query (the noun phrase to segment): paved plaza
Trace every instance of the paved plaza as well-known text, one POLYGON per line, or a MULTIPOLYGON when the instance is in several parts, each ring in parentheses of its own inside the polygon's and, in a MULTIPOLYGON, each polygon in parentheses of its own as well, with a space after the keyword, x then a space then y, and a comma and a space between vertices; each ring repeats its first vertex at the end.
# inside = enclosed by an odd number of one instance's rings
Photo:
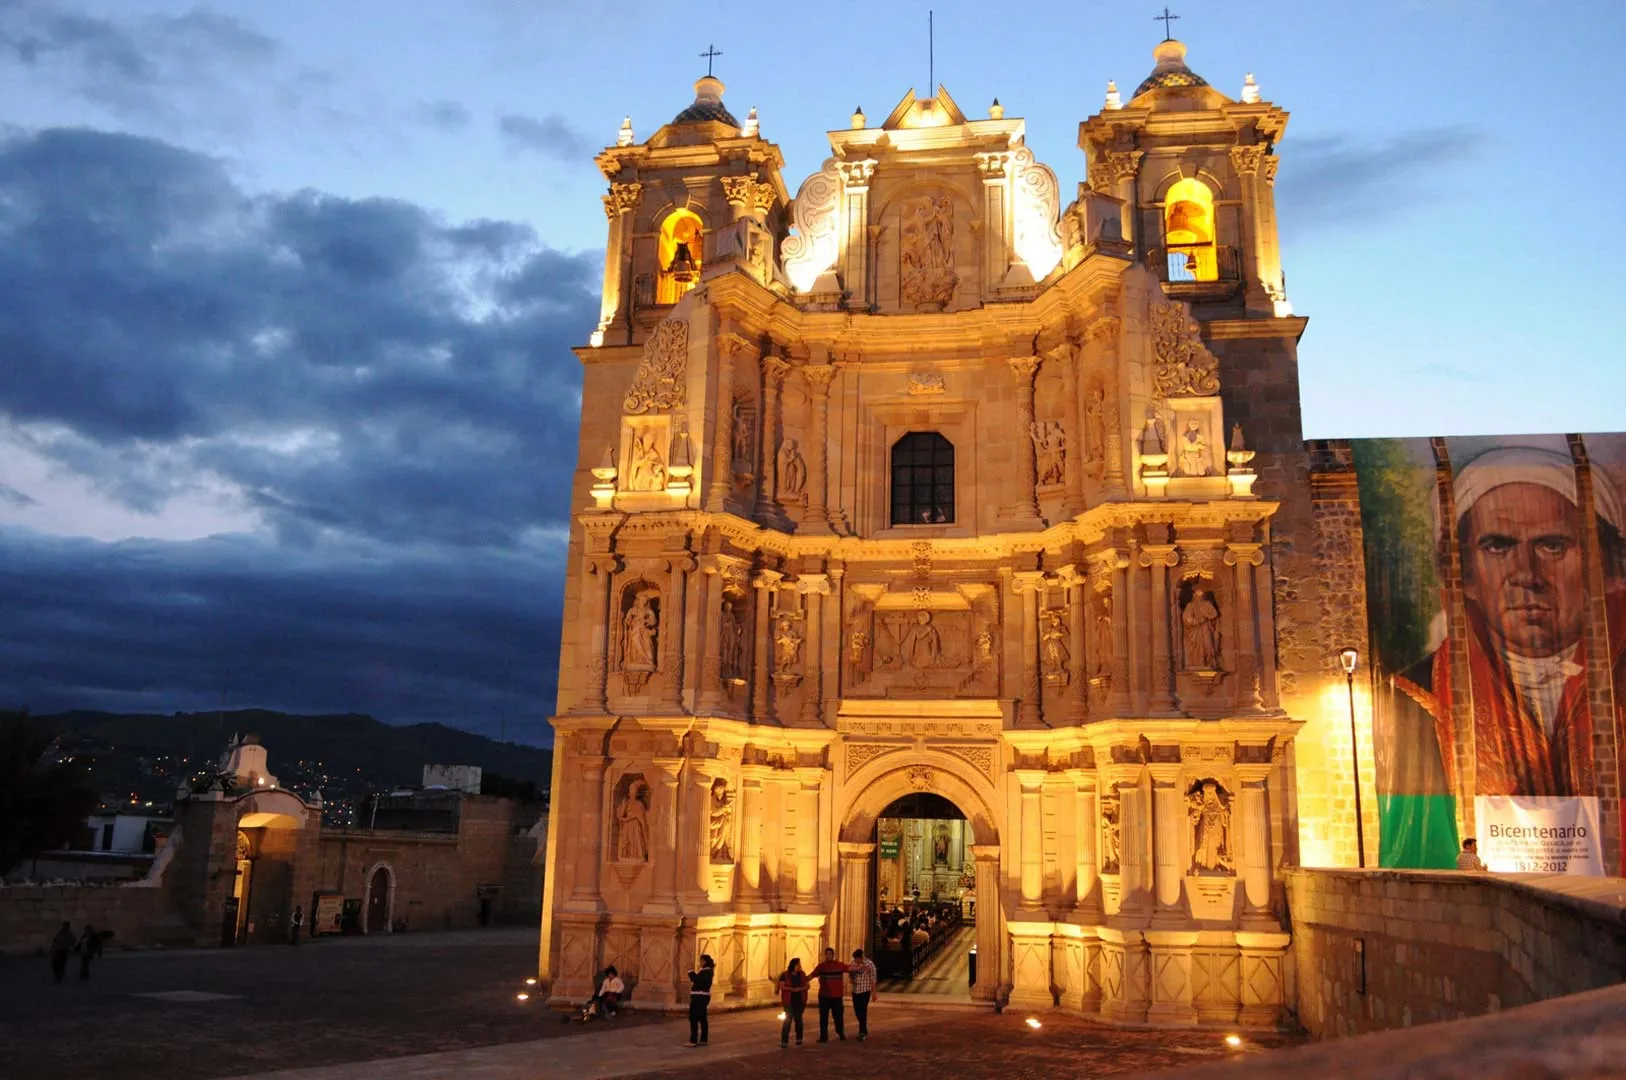
MULTIPOLYGON (((849 1019, 849 1042, 817 1045, 814 1010, 805 1047, 779 1051, 776 1020, 769 1011, 723 1014, 713 1019, 712 1046, 689 1051, 683 1020, 630 1013, 614 1025, 565 1025, 554 1014, 513 999, 535 958, 535 930, 497 930, 326 941, 298 947, 112 954, 98 964, 89 983, 53 984, 44 957, 0 958, 0 1044, 7 1048, 0 1075, 37 1080, 206 1080, 250 1075, 265 1080, 440 1080, 514 1080, 703 1075, 709 1080, 787 1078, 827 1062, 854 1077, 914 1074, 952 1062, 963 1076, 1102 1076, 1220 1061, 1233 1054, 1215 1032, 1114 1031, 1075 1017, 1038 1013, 1041 1029, 1027 1027, 1026 1014, 939 1008, 894 994, 879 1002, 872 1015, 875 1037, 859 1045, 849 1019)), ((1294 1041, 1274 1036, 1250 1041, 1249 1050, 1269 1049, 1294 1041)))

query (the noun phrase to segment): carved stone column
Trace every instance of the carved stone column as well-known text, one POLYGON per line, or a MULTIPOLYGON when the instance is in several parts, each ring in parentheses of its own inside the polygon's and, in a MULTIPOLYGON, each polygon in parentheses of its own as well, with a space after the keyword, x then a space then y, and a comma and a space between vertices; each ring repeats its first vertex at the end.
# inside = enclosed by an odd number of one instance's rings
POLYGON ((809 446, 811 460, 807 482, 808 502, 797 532, 828 535, 832 532, 827 504, 828 494, 828 405, 829 387, 836 373, 835 366, 826 363, 805 365, 802 370, 811 398, 809 446))
POLYGON ((1152 824, 1155 867, 1155 900, 1154 923, 1181 923, 1185 921, 1181 903, 1184 869, 1183 861, 1184 841, 1187 824, 1184 794, 1178 784, 1182 766, 1178 762, 1148 765, 1153 784, 1153 815, 1152 824))
MULTIPOLYGON (((637 207, 642 185, 637 183, 613 183, 603 200, 609 227, 601 297, 601 314, 593 343, 595 347, 602 344, 603 334, 620 312, 623 299, 623 287, 631 229, 627 215, 637 207)), ((627 291, 630 291, 631 282, 626 280, 627 291)))
POLYGON ((821 701, 820 722, 824 721, 823 702, 839 703, 840 698, 840 678, 843 653, 841 627, 843 605, 842 582, 845 575, 845 565, 831 561, 826 564, 827 578, 825 598, 820 601, 821 614, 819 655, 820 661, 821 701))
POLYGON ((870 863, 876 848, 876 843, 838 842, 839 860, 839 896, 838 921, 832 941, 839 958, 846 958, 854 948, 870 948, 867 941, 873 903, 870 897, 870 863))
POLYGON ((684 908, 687 913, 702 913, 708 909, 711 876, 710 829, 710 788, 713 778, 712 770, 707 763, 691 758, 687 770, 687 793, 685 815, 688 820, 688 837, 685 843, 691 858, 692 874, 685 886, 684 908))
POLYGON ((1258 629, 1254 608, 1253 567, 1260 565, 1264 559, 1261 545, 1256 543, 1234 543, 1227 546, 1224 562, 1235 569, 1234 591, 1236 598, 1235 636, 1237 661, 1238 703, 1241 712, 1258 712, 1261 708, 1261 684, 1257 656, 1258 629))
POLYGON ((711 458, 709 466, 710 476, 706 485, 704 509, 716 513, 725 512, 732 487, 733 440, 732 436, 733 406, 733 382, 736 359, 754 348, 749 341, 737 335, 725 332, 716 342, 719 357, 711 458))
POLYGON ((1019 770, 1014 773, 1020 786, 1020 884, 1022 911, 1017 918, 1043 918, 1043 851, 1042 790, 1047 774, 1041 770, 1019 770))
POLYGON ((870 261, 866 242, 867 236, 869 183, 877 165, 873 158, 856 161, 837 161, 836 166, 843 180, 843 195, 846 205, 845 222, 848 230, 842 240, 843 263, 842 280, 854 306, 868 307, 870 288, 868 277, 870 261))
POLYGON ((818 910, 818 881, 820 822, 820 792, 822 777, 817 770, 804 770, 799 787, 794 789, 797 803, 795 889, 795 906, 804 911, 818 910))
POLYGON ((643 908, 644 913, 659 914, 676 914, 678 898, 677 893, 679 851, 678 838, 679 813, 678 808, 679 771, 684 763, 681 759, 654 759, 648 772, 653 801, 648 818, 650 829, 650 858, 653 873, 651 893, 643 908))
POLYGON ((978 959, 977 980, 972 989, 972 998, 981 1001, 997 1001, 1001 988, 1009 976, 1003 953, 1002 904, 1000 877, 1000 849, 998 845, 974 844, 971 849, 975 861, 976 899, 975 928, 978 959))
POLYGON ((1075 345, 1069 343, 1049 351, 1050 358, 1062 367, 1065 404, 1065 426, 1063 470, 1064 493, 1063 512, 1070 517, 1082 512, 1085 507, 1083 492, 1083 455, 1086 443, 1081 414, 1079 396, 1078 362, 1080 351, 1075 345))
POLYGON ((763 823, 763 804, 764 800, 763 779, 760 766, 747 766, 743 772, 740 785, 740 814, 739 893, 736 899, 736 908, 745 911, 764 910, 762 885, 763 823))
POLYGON ((776 571, 764 569, 756 572, 750 580, 755 591, 751 720, 757 724, 770 721, 769 689, 771 682, 770 644, 771 634, 771 621, 770 600, 776 593, 783 575, 776 571))
POLYGON ((664 656, 662 663, 667 678, 661 704, 675 713, 684 713, 684 662, 685 624, 687 620, 686 589, 688 575, 697 565, 696 560, 685 553, 667 560, 670 607, 662 611, 660 631, 664 656))
POLYGON ((1102 913, 1099 889, 1099 868, 1097 854, 1097 809, 1096 778, 1091 772, 1081 772, 1074 779, 1075 823, 1077 834, 1076 859, 1076 895, 1073 921, 1087 924, 1099 923, 1102 913))
POLYGON ((1011 246, 1007 225, 1010 215, 1008 201, 1008 169, 1011 153, 1000 151, 975 154, 976 160, 983 183, 984 201, 983 222, 987 224, 983 242, 983 297, 991 296, 1005 279, 1011 246))
POLYGON ((1012 573, 1012 588, 1022 599, 1022 695, 1017 721, 1019 727, 1037 728, 1043 725, 1041 667, 1039 629, 1039 593, 1045 584, 1043 571, 1018 571, 1012 573))
POLYGON ((582 696, 573 711, 586 714, 607 714, 607 681, 609 658, 611 592, 615 573, 619 567, 619 559, 613 555, 596 555, 584 558, 583 593, 581 601, 585 613, 580 628, 588 645, 587 668, 587 682, 582 696))
POLYGON ((725 194, 725 200, 729 206, 731 221, 737 221, 750 217, 752 210, 752 195, 756 182, 755 174, 748 175, 724 176, 719 178, 725 194))
POLYGON ((1151 642, 1150 703, 1149 713, 1153 716, 1171 716, 1180 715, 1173 694, 1173 671, 1170 632, 1171 614, 1168 596, 1168 569, 1178 564, 1179 556, 1174 544, 1147 544, 1141 548, 1140 564, 1150 569, 1152 605, 1150 622, 1151 642))
POLYGON ((1070 568, 1063 578, 1067 586, 1069 629, 1069 673, 1066 695, 1067 705, 1061 712, 1067 723, 1082 724, 1088 719, 1088 652, 1086 647, 1087 591, 1085 576, 1075 568, 1070 568))
POLYGON ((1259 627, 1259 635, 1264 647, 1256 654, 1259 665, 1260 675, 1259 681, 1262 704, 1265 709, 1272 710, 1279 708, 1279 698, 1276 675, 1276 657, 1272 573, 1269 564, 1265 562, 1263 572, 1251 574, 1254 586, 1253 599, 1253 608, 1259 627))
POLYGON ((1130 638, 1129 623, 1132 601, 1128 571, 1130 564, 1127 554, 1119 550, 1108 553, 1108 563, 1113 577, 1112 642, 1113 669, 1111 693, 1107 712, 1114 716, 1125 716, 1132 708, 1134 690, 1130 681, 1130 638))
POLYGON ((1272 860, 1270 848, 1268 810, 1268 780, 1272 767, 1267 761, 1260 763, 1238 763, 1235 767, 1240 786, 1237 798, 1241 838, 1241 858, 1245 905, 1243 917, 1244 924, 1272 930, 1281 929, 1271 910, 1271 894, 1272 860))
POLYGON ((1230 160, 1239 177, 1244 211, 1242 217, 1247 232, 1243 249, 1244 255, 1245 301, 1249 310, 1272 314, 1288 314, 1277 310, 1276 303, 1287 299, 1282 284, 1279 255, 1276 249, 1276 234, 1272 183, 1261 178, 1261 173, 1268 159, 1270 181, 1274 178, 1276 160, 1267 156, 1267 146, 1261 143, 1248 146, 1234 146, 1229 149, 1230 160))
POLYGON ((600 754, 590 754, 576 759, 577 828, 580 835, 599 837, 599 843, 583 846, 591 855, 574 862, 575 880, 568 902, 569 908, 574 911, 596 911, 602 908, 600 884, 601 851, 608 847, 603 828, 603 780, 606 762, 600 754))
POLYGON ((778 503, 777 457, 781 438, 781 411, 780 388, 791 367, 785 360, 771 354, 763 354, 760 360, 762 376, 762 420, 758 451, 759 460, 757 494, 754 515, 758 520, 777 522, 783 519, 778 503))
POLYGON ((1034 376, 1040 364, 1039 358, 1034 356, 1012 357, 1007 361, 1015 380, 1017 399, 1016 461, 1017 468, 1015 497, 1007 512, 1012 524, 1036 528, 1042 526, 1036 493, 1038 479, 1036 453, 1031 434, 1035 417, 1034 406, 1034 376))
POLYGON ((1145 152, 1136 151, 1109 151, 1102 156, 1092 174, 1099 170, 1101 180, 1096 183, 1097 188, 1120 199, 1124 205, 1123 238, 1133 244, 1137 258, 1144 262, 1146 253, 1141 235, 1137 188, 1138 170, 1145 152))
POLYGON ((823 679, 825 635, 823 631, 823 597, 830 594, 830 576, 824 573, 798 574, 795 582, 797 591, 804 596, 803 646, 805 675, 801 683, 802 699, 800 722, 803 727, 823 726, 823 679))
POLYGON ((1149 808, 1144 805, 1141 788, 1134 779, 1136 767, 1119 765, 1108 769, 1109 781, 1119 797, 1120 828, 1119 832, 1121 893, 1120 920, 1132 925, 1141 925, 1147 916, 1151 898, 1147 894, 1150 849, 1147 843, 1150 823, 1149 808))

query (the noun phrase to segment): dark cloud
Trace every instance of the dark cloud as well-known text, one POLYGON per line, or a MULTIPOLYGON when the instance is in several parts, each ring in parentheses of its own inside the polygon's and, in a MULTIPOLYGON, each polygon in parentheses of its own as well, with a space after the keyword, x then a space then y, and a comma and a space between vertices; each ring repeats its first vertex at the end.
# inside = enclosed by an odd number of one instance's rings
POLYGON ((294 553, 248 537, 222 537, 188 543, 78 541, 0 529, 0 594, 7 596, 7 618, 0 621, 0 707, 24 706, 40 712, 80 708, 167 713, 249 705, 299 712, 366 711, 388 722, 438 721, 494 735, 506 718, 508 736, 546 742, 555 689, 562 552, 486 552, 473 555, 357 547, 294 553))
POLYGON ((0 502, 16 507, 21 508, 37 505, 37 501, 14 487, 0 482, 0 502))
POLYGON ((513 148, 541 154, 568 163, 577 164, 589 158, 595 149, 585 135, 573 127, 562 117, 555 115, 537 118, 519 114, 505 114, 498 119, 499 131, 513 148))
POLYGON ((458 132, 467 128, 473 120, 468 109, 459 102, 448 100, 439 100, 420 104, 415 111, 419 121, 442 132, 458 132))
POLYGON ((1443 192, 1429 185, 1430 178, 1477 158, 1487 142, 1483 132, 1459 126, 1426 129, 1400 133, 1378 142, 1366 142, 1343 136, 1314 136, 1291 141, 1291 154, 1284 154, 1276 191, 1280 204, 1300 228, 1358 220, 1366 221, 1434 199, 1443 192))
MULTIPOLYGON (((13 439, 128 510, 158 514, 177 496, 222 491, 262 516, 266 535, 176 543, 99 544, 11 534, 0 538, 0 587, 9 616, 0 627, 0 696, 43 709, 73 706, 184 709, 217 702, 219 671, 234 670, 235 703, 318 709, 376 709, 384 719, 441 719, 454 702, 490 703, 506 668, 524 666, 529 705, 548 710, 535 691, 556 654, 559 572, 579 409, 579 364, 568 350, 594 326, 599 257, 549 250, 526 224, 498 221, 446 222, 408 202, 323 195, 252 196, 237 188, 219 161, 156 140, 84 130, 51 130, 0 142, 0 413, 13 439)), ((0 488, 0 504, 20 506, 38 492, 0 488)))
POLYGON ((35 69, 48 69, 64 77, 73 91, 121 116, 151 118, 169 113, 181 95, 212 89, 250 68, 272 62, 281 52, 279 43, 238 19, 199 9, 180 14, 106 18, 32 0, 11 0, 0 5, 0 53, 35 69))

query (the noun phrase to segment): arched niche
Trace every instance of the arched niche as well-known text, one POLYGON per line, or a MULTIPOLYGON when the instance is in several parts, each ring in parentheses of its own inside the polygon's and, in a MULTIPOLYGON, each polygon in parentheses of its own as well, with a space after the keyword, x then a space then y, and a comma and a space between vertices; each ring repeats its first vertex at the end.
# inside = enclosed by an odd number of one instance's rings
POLYGON ((657 247, 658 271, 655 302, 659 305, 674 304, 698 282, 702 265, 705 229, 700 216, 688 208, 675 208, 662 219, 658 232, 657 247))
POLYGON ((1213 281, 1218 279, 1217 230, 1214 193, 1208 184, 1194 177, 1185 177, 1174 182, 1166 191, 1163 202, 1163 233, 1171 277, 1177 273, 1189 276, 1188 280, 1213 281))
POLYGON ((888 807, 901 798, 923 792, 931 792, 953 803, 966 817, 978 845, 999 845, 999 818, 994 808, 999 802, 991 784, 970 763, 954 755, 927 750, 919 753, 889 754, 864 766, 847 781, 845 805, 840 808, 841 842, 866 843, 872 841, 877 822, 888 807))

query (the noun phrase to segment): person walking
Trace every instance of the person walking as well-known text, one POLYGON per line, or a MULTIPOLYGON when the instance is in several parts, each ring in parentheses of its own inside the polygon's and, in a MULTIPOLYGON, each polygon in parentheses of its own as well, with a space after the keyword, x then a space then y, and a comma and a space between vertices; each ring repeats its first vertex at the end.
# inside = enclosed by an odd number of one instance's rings
POLYGON ((64 921, 50 943, 50 959, 54 978, 57 983, 64 981, 70 955, 75 945, 75 938, 69 922, 64 921))
POLYGON ((80 939, 75 947, 80 954, 80 966, 79 977, 80 981, 87 981, 90 977, 90 969, 92 960, 101 953, 101 938, 97 933, 92 925, 87 924, 80 939))
POLYGON ((296 905, 292 916, 290 928, 290 945, 295 946, 299 945, 299 938, 303 922, 302 906, 296 905))
POLYGON ((843 1001, 845 990, 844 984, 848 966, 836 959, 834 948, 825 948, 824 958, 810 973, 819 983, 818 1001, 820 1033, 818 1041, 823 1043, 828 1041, 828 1029, 832 1015, 838 1039, 845 1042, 843 1001))
POLYGON ((802 1045, 804 1031, 803 1014, 806 1006, 809 981, 807 974, 803 969, 800 958, 792 958, 778 982, 784 1017, 781 1029, 781 1048, 788 1048, 790 1031, 794 1025, 797 1046, 802 1045))
POLYGON ((852 962, 849 966, 849 976, 851 980, 853 1011, 858 1027, 858 1041, 865 1041, 868 1035, 867 1022, 868 1010, 872 1000, 877 977, 877 972, 874 963, 866 957, 862 949, 855 949, 852 954, 852 962))
POLYGON ((709 1026, 707 1013, 715 971, 715 962, 709 954, 701 954, 697 970, 691 970, 688 975, 691 984, 689 1004, 690 1037, 687 1046, 694 1047, 708 1044, 709 1026))

